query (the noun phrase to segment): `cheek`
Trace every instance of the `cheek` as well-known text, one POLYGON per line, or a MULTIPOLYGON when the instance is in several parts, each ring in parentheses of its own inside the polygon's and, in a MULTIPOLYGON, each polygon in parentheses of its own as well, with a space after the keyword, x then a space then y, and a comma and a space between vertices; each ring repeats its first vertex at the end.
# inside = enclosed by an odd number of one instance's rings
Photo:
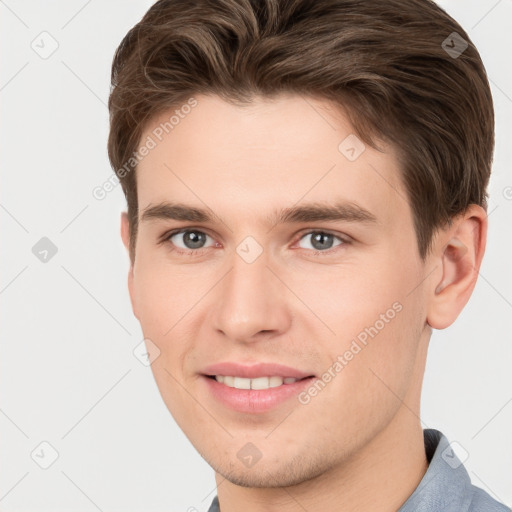
POLYGON ((400 396, 404 395, 411 381, 423 324, 421 302, 417 293, 411 293, 417 280, 417 272, 411 265, 397 264, 395 259, 383 257, 375 264, 367 264, 351 270, 321 283, 316 290, 323 289, 323 294, 316 292, 310 296, 312 304, 318 297, 319 315, 335 334, 323 338, 325 344, 322 350, 328 357, 324 363, 327 369, 337 360, 342 359, 343 370, 339 373, 344 375, 339 384, 348 387, 340 394, 345 396, 349 393, 364 395, 371 400, 371 396, 389 397, 393 400, 392 390, 400 396))
POLYGON ((405 295, 401 281, 396 279, 396 275, 391 262, 384 262, 383 258, 373 257, 367 261, 349 262, 342 267, 328 269, 311 275, 309 283, 294 282, 294 290, 298 296, 302 298, 304 303, 311 308, 331 331, 334 336, 340 341, 349 340, 361 333, 363 338, 365 329, 376 325, 378 331, 384 331, 400 315, 399 311, 405 295))
POLYGON ((199 299, 202 292, 200 282, 195 281, 180 274, 179 269, 155 258, 145 258, 142 253, 134 280, 134 290, 140 315, 140 321, 143 329, 151 330, 158 338, 169 332, 168 337, 173 334, 168 330, 180 328, 178 322, 199 299))
POLYGON ((139 266, 139 272, 134 281, 140 324, 145 338, 149 338, 158 348, 160 352, 158 358, 150 365, 165 402, 169 405, 180 395, 179 385, 175 378, 180 381, 186 354, 189 349, 188 345, 190 337, 185 334, 188 323, 193 316, 191 309, 199 299, 198 295, 201 291, 194 287, 194 283, 187 283, 173 270, 168 267, 167 272, 165 265, 153 265, 139 266))
MULTIPOLYGON (((313 400, 311 406, 322 412, 324 424, 342 424, 346 435, 356 443, 365 441, 364 437, 379 431, 394 417, 415 381, 415 366, 418 334, 408 327, 408 322, 413 321, 414 311, 404 303, 401 311, 389 314, 389 323, 383 326, 379 323, 375 326, 375 317, 371 314, 363 318, 364 312, 360 311, 359 324, 351 323, 352 335, 338 337, 338 345, 329 347, 330 358, 325 366, 326 371, 331 370, 335 375, 326 386, 326 390, 321 392, 316 407, 313 400), (336 361, 341 365, 333 366, 336 361), (366 335, 357 337, 362 333, 366 335)), ((343 325, 340 321, 339 326, 341 331, 343 325)))

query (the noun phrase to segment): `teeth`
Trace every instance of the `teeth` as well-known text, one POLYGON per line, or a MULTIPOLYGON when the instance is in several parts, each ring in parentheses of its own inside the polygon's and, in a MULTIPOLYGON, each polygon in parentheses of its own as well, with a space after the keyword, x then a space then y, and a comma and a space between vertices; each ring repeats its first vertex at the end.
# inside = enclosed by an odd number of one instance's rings
POLYGON ((219 375, 215 377, 216 381, 225 385, 239 389, 249 389, 262 390, 280 386, 284 384, 290 384, 299 380, 291 377, 283 378, 279 376, 261 377, 252 379, 239 377, 219 375))
POLYGON ((234 387, 238 389, 251 389, 251 379, 238 377, 234 377, 234 387))
POLYGON ((272 376, 274 377, 269 377, 269 387, 277 387, 283 384, 283 380, 281 377, 277 376, 272 376))
POLYGON ((251 386, 250 384, 251 389, 261 390, 262 389, 267 389, 269 386, 269 378, 267 377, 259 377, 261 378, 256 378, 251 380, 251 386))

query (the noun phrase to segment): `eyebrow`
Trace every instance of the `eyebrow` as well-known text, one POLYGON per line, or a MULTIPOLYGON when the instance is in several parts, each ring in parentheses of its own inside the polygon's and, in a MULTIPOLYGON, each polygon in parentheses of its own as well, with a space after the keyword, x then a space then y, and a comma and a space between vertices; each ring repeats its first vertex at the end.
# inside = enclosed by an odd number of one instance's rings
MULTIPOLYGON (((264 218, 270 224, 297 223, 321 221, 339 221, 356 222, 368 224, 379 224, 377 217, 369 211, 356 203, 340 201, 333 204, 328 204, 315 202, 277 210, 264 218)), ((150 205, 142 211, 141 222, 158 219, 197 222, 204 223, 213 222, 218 218, 211 210, 195 207, 180 203, 164 202, 154 205, 150 205)))

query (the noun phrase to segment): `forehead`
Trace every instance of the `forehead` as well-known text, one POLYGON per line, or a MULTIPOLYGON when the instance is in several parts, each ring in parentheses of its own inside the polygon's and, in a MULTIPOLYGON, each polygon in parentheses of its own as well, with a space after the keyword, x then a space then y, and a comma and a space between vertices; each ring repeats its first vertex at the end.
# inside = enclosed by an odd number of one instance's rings
POLYGON ((400 177, 398 163, 392 147, 382 144, 382 152, 365 145, 357 138, 351 125, 340 109, 327 101, 295 95, 283 95, 272 100, 257 98, 248 106, 235 106, 215 96, 195 95, 193 101, 173 108, 153 118, 147 125, 141 138, 139 149, 145 145, 151 148, 137 165, 139 212, 151 205, 170 200, 212 209, 222 215, 240 216, 245 212, 255 221, 266 218, 277 209, 294 205, 300 202, 328 202, 332 204, 342 201, 357 203, 374 214, 381 223, 391 222, 395 216, 403 215, 408 206, 400 177))

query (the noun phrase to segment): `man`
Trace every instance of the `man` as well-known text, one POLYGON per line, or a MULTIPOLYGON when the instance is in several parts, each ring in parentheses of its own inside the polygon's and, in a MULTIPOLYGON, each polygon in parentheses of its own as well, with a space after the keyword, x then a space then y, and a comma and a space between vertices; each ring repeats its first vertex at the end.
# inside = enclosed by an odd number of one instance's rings
POLYGON ((199 1, 160 0, 124 38, 113 59, 108 155, 126 193, 128 212, 122 214, 121 233, 131 261, 128 283, 134 313, 141 324, 156 381, 165 404, 193 445, 214 470, 218 489, 209 511, 373 510, 378 511, 503 511, 508 509, 471 483, 468 474, 441 431, 422 428, 419 416, 421 388, 431 330, 451 326, 471 296, 484 253, 487 233, 487 194, 494 140, 494 120, 491 94, 481 59, 464 30, 439 7, 428 0, 357 1, 353 0, 243 0, 199 1))

